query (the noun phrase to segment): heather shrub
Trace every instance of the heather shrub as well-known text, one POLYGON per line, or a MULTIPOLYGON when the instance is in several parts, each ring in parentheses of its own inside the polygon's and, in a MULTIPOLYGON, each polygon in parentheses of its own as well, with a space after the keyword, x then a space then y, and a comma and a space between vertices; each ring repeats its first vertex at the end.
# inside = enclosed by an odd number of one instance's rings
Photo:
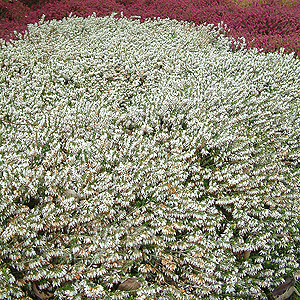
POLYGON ((299 46, 300 38, 300 3, 296 4, 291 7, 281 4, 277 1, 265 1, 265 3, 259 4, 254 2, 247 8, 242 9, 237 6, 232 6, 231 10, 224 14, 223 20, 228 26, 230 33, 225 33, 230 35, 237 39, 239 36, 243 36, 247 42, 247 48, 253 47, 262 48, 266 51, 277 51, 283 46, 287 52, 294 52, 298 57, 300 54, 300 50, 299 46))
POLYGON ((233 28, 237 29, 237 28, 252 34, 256 37, 256 34, 269 35, 279 34, 286 35, 299 32, 300 28, 300 19, 299 12, 300 5, 297 10, 295 7, 293 10, 277 5, 275 5, 271 3, 256 5, 252 5, 246 9, 235 10, 225 16, 229 18, 224 20, 225 23, 232 25, 233 28))
POLYGON ((129 6, 135 3, 137 1, 135 0, 116 0, 116 3, 119 3, 125 6, 129 6))
POLYGON ((7 19, 10 21, 19 21, 24 18, 25 15, 28 14, 29 10, 29 8, 21 2, 17 1, 15 1, 11 3, 7 1, 3 0, 0 0, 0 19, 7 19))
POLYGON ((71 18, 32 25, 24 38, 2 46, 0 53, 0 263, 0 299, 134 299, 269 299, 272 291, 287 277, 292 277, 299 273, 300 246, 299 203, 300 185, 299 104, 300 60, 283 53, 258 53, 257 49, 230 51, 231 39, 222 35, 222 23, 217 30, 211 26, 192 27, 189 23, 168 19, 142 22, 112 17, 98 18, 94 16, 87 18, 71 18), (135 281, 136 291, 130 291, 120 287, 129 279, 135 281))
POLYGON ((2 30, 1 37, 6 40, 10 40, 12 38, 17 38, 11 34, 15 31, 23 35, 27 28, 27 24, 33 24, 38 22, 42 15, 46 13, 45 20, 50 20, 55 19, 60 20, 65 17, 69 16, 71 12, 76 15, 86 17, 90 15, 94 12, 96 12, 97 16, 103 16, 110 15, 114 10, 119 11, 123 10, 123 6, 115 2, 115 0, 93 0, 89 1, 81 0, 59 0, 45 3, 41 2, 37 3, 33 10, 32 10, 24 16, 24 12, 21 19, 20 17, 18 23, 14 20, 0 20, 0 27, 2 30))
MULTIPOLYGON (((17 1, 12 2, 14 3, 7 2, 9 1, 0 0, 0 38, 3 38, 7 40, 11 35, 14 30, 18 31, 22 26, 22 25, 27 18, 29 13, 29 8, 24 5, 21 2, 17 1)), ((25 27, 24 25, 23 28, 25 27)))
POLYGON ((300 54, 298 45, 300 41, 300 4, 292 10, 281 6, 273 6, 272 2, 267 4, 253 5, 246 9, 242 10, 240 9, 231 11, 231 13, 224 16, 224 21, 230 29, 230 34, 236 38, 241 35, 245 37, 249 44, 258 48, 263 48, 272 51, 280 49, 281 46, 286 46, 287 50, 289 47, 291 42, 294 44, 292 48, 298 56, 300 54), (281 43, 277 44, 280 40, 281 43))
MULTIPOLYGON (((257 2, 256 0, 231 0, 234 2, 238 5, 244 7, 249 7, 252 3, 256 1, 257 2)), ((289 7, 293 6, 293 5, 298 3, 298 0, 276 0, 276 4, 282 4, 289 7)), ((258 0, 258 3, 266 3, 269 1, 267 0, 258 0)))
POLYGON ((57 19, 59 20, 63 18, 68 16, 71 12, 78 16, 86 17, 90 15, 95 11, 97 16, 101 16, 110 15, 113 10, 119 11, 124 6, 116 4, 115 0, 93 0, 89 1, 81 0, 75 0, 71 1, 65 0, 61 0, 54 3, 54 4, 50 3, 36 11, 38 15, 42 15, 46 10, 47 14, 45 17, 45 20, 57 19))
POLYGON ((53 2, 55 1, 49 0, 17 0, 21 2, 25 5, 31 8, 32 9, 37 8, 35 7, 40 7, 46 4, 46 3, 53 2))

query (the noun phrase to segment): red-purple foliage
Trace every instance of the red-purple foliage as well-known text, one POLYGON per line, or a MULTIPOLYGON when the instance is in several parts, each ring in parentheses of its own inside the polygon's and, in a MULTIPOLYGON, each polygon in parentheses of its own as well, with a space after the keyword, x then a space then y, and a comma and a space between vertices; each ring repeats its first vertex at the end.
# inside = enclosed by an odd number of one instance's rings
POLYGON ((28 14, 29 10, 29 8, 21 2, 17 1, 11 3, 11 2, 0 0, 0 19, 7 19, 11 21, 13 20, 17 21, 21 20, 24 16, 24 15, 28 14))
POLYGON ((244 36, 248 44, 247 48, 253 47, 262 48, 273 52, 281 47, 285 48, 288 53, 294 51, 300 57, 300 50, 299 46, 300 38, 300 3, 290 8, 282 5, 277 1, 271 0, 267 3, 263 4, 254 3, 246 9, 236 8, 223 16, 223 20, 231 30, 230 35, 236 38, 239 36, 244 36))
POLYGON ((94 12, 96 12, 97 16, 106 16, 111 14, 114 10, 118 11, 123 8, 123 5, 117 4, 115 0, 91 0, 87 1, 83 0, 71 0, 73 1, 65 0, 61 0, 54 3, 49 3, 44 6, 36 11, 37 15, 42 15, 44 12, 46 15, 45 20, 56 19, 58 20, 68 16, 71 12, 77 16, 86 17, 90 15, 94 12))
POLYGON ((28 23, 34 23, 38 21, 44 12, 46 15, 45 20, 55 19, 59 20, 69 15, 71 11, 75 15, 86 17, 94 12, 99 16, 109 15, 113 12, 117 12, 116 17, 120 17, 120 12, 123 11, 125 16, 140 15, 142 23, 147 18, 160 17, 188 21, 198 24, 205 23, 216 24, 223 21, 231 31, 225 34, 237 38, 241 36, 245 37, 248 48, 253 47, 262 48, 266 51, 277 51, 282 47, 286 48, 286 52, 293 52, 300 57, 300 0, 295 4, 290 6, 281 4, 278 0, 269 0, 264 3, 258 3, 257 0, 247 7, 242 7, 230 0, 55 0, 50 3, 45 0, 23 0, 11 3, 5 2, 8 0, 0 0, 0 37, 9 40, 11 33, 15 30, 19 32, 25 32, 28 23), (30 9, 22 3, 27 3, 31 5, 30 9))
POLYGON ((15 2, 11 3, 7 1, 1 0, 0 1, 0 37, 5 39, 7 37, 15 30, 18 30, 19 26, 23 23, 26 16, 30 13, 30 9, 21 2, 15 2))
MULTIPOLYGON (((21 18, 19 18, 19 22, 15 22, 15 20, 10 20, 5 16, 0 19, 0 37, 6 40, 16 38, 10 35, 15 31, 23 33, 27 28, 27 24, 35 23, 38 22, 42 15, 45 14, 45 21, 54 19, 59 20, 69 16, 71 12, 75 15, 83 17, 86 17, 90 15, 94 12, 96 12, 97 16, 105 16, 109 15, 113 12, 122 10, 124 6, 115 2, 115 0, 88 0, 90 1, 82 0, 57 0, 51 1, 51 3, 42 0, 35 3, 34 8, 36 9, 32 9, 26 14, 22 12, 23 14, 21 18)), ((10 4, 15 7, 16 2, 10 4)), ((0 0, 0 3, 5 3, 4 0, 0 0)))
POLYGON ((33 9, 38 6, 44 5, 44 4, 49 1, 46 0, 17 0, 23 3, 25 5, 31 8, 32 9, 33 9))

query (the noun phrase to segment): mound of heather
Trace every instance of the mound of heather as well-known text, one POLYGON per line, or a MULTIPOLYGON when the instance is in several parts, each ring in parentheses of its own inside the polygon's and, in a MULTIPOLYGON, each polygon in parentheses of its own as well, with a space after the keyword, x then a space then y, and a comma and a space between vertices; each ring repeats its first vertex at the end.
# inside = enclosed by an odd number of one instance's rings
POLYGON ((299 205, 300 183, 300 125, 299 118, 300 62, 291 55, 272 53, 266 54, 244 49, 231 51, 231 41, 211 26, 196 26, 168 19, 142 22, 125 18, 118 19, 111 17, 68 18, 29 26, 29 32, 24 38, 2 46, 0 53, 0 277, 0 299, 161 299, 266 299, 279 284, 299 271, 300 245, 299 205))

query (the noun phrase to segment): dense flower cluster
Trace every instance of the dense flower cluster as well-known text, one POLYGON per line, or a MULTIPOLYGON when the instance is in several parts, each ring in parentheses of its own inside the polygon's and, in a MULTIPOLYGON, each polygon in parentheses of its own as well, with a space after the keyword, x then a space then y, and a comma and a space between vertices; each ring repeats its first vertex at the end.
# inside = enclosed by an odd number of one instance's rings
POLYGON ((299 120, 300 62, 291 55, 274 53, 266 54, 244 49, 233 52, 230 48, 231 40, 222 35, 223 27, 197 26, 169 19, 140 22, 138 17, 116 19, 113 14, 108 17, 71 18, 32 25, 23 40, 14 41, 0 49, 0 295, 0 299, 34 299, 38 292, 61 299, 128 299, 133 293, 115 288, 117 284, 129 278, 136 278, 140 285, 136 292, 138 299, 244 299, 251 297, 266 299, 271 291, 287 276, 299 271, 300 243, 299 206, 300 178, 300 124, 299 120))

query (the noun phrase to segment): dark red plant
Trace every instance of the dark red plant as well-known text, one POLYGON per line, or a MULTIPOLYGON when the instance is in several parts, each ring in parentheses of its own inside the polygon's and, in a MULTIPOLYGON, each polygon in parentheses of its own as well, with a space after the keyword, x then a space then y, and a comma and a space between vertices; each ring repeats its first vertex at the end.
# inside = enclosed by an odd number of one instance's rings
POLYGON ((7 19, 11 21, 13 20, 18 21, 20 21, 25 15, 29 13, 30 9, 25 5, 21 2, 17 1, 11 2, 3 0, 0 0, 0 19, 7 19))

